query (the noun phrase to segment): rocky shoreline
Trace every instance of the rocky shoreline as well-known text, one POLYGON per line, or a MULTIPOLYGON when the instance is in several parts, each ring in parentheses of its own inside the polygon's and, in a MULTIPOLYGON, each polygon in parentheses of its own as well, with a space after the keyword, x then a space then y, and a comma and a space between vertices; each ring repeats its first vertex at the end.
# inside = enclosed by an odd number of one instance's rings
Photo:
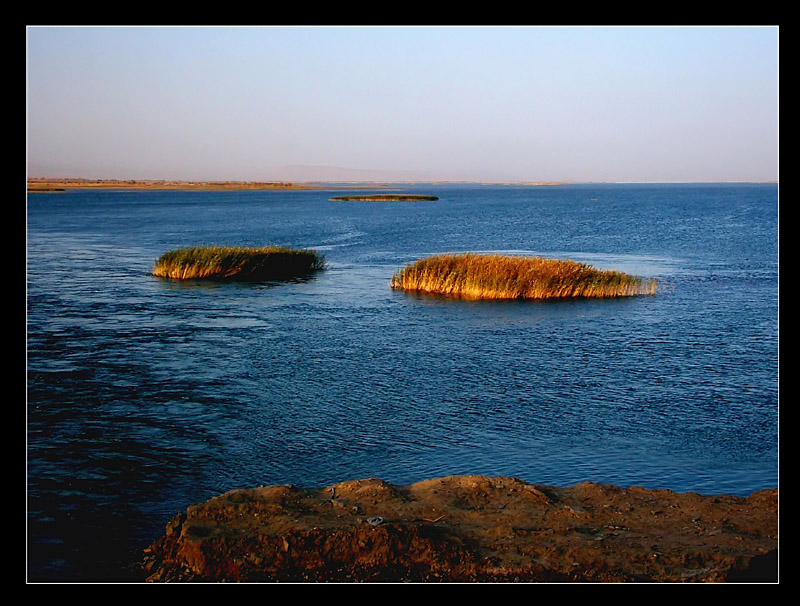
POLYGON ((148 582, 722 582, 778 582, 778 489, 761 490, 747 497, 715 496, 589 483, 564 488, 529 484, 511 477, 449 476, 398 487, 378 479, 350 481, 310 491, 285 484, 230 491, 178 514, 168 524, 164 534, 145 551, 142 568, 148 582))

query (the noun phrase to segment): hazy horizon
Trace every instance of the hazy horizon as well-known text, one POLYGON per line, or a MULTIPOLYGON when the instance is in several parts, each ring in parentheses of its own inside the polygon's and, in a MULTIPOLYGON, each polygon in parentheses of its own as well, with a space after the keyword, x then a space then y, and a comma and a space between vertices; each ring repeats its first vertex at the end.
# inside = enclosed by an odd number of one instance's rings
POLYGON ((32 177, 260 181, 694 182, 773 182, 778 180, 778 27, 39 27, 27 27, 27 175, 32 177))

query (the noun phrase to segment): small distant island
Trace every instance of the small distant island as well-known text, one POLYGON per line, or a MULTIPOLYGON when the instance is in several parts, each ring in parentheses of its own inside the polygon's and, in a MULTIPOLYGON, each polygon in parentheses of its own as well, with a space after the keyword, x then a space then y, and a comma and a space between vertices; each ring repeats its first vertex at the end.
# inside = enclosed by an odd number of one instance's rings
POLYGON ((440 199, 437 196, 429 195, 403 194, 375 194, 373 195, 354 195, 333 197, 330 201, 436 201, 440 199))
POLYGON ((325 267, 324 256, 312 250, 272 246, 254 248, 214 246, 198 246, 170 251, 163 254, 156 262, 151 274, 158 277, 181 280, 207 279, 212 280, 246 280, 250 281, 267 280, 283 281, 306 276, 325 267))
POLYGON ((391 288, 471 299, 501 300, 506 299, 536 300, 556 298, 603 298, 655 294, 658 280, 646 280, 614 270, 599 270, 589 265, 566 259, 548 259, 532 256, 511 256, 462 253, 437 255, 421 259, 404 267, 391 278, 391 288))

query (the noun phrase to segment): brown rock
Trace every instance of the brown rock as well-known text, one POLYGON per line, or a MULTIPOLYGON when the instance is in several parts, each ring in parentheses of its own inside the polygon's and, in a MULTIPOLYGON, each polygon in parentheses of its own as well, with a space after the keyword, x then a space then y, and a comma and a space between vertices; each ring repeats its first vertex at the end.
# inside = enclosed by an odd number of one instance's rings
POLYGON ((149 582, 273 582, 282 581, 452 582, 497 581, 578 582, 614 582, 777 581, 778 489, 759 491, 748 497, 713 496, 586 483, 567 488, 533 485, 510 477, 451 476, 400 487, 375 479, 350 481, 317 490, 303 490, 290 486, 274 486, 232 491, 190 508, 169 522, 165 534, 146 551, 143 566, 149 582))

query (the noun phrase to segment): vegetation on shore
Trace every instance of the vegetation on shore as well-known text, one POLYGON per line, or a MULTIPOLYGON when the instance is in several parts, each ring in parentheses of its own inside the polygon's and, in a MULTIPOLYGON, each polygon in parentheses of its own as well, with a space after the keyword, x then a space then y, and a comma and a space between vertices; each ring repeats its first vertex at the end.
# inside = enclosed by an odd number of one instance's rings
POLYGON ((195 279, 233 280, 286 280, 305 276, 325 267, 324 256, 312 250, 298 249, 274 246, 252 248, 242 247, 210 246, 198 246, 170 251, 162 255, 156 262, 152 272, 154 276, 180 280, 195 279))
POLYGON ((36 186, 32 187, 28 187, 27 193, 60 193, 66 191, 66 189, 62 187, 58 187, 52 186, 54 187, 45 186, 39 187, 36 186))
POLYGON ((168 190, 187 191, 226 191, 315 189, 313 185, 284 182, 209 181, 144 180, 64 178, 60 179, 40 178, 27 178, 27 191, 31 193, 36 192, 72 189, 117 190, 143 190, 164 191, 168 190))
POLYGON ((331 198, 331 201, 435 201, 440 199, 436 196, 430 195, 402 194, 376 194, 372 195, 358 195, 340 196, 331 198))
POLYGON ((549 259, 532 256, 485 255, 470 253, 437 255, 419 260, 406 266, 393 276, 391 282, 392 288, 473 299, 539 299, 589 297, 594 298, 619 297, 656 294, 657 280, 647 280, 613 270, 599 270, 589 265, 566 259, 549 259))

